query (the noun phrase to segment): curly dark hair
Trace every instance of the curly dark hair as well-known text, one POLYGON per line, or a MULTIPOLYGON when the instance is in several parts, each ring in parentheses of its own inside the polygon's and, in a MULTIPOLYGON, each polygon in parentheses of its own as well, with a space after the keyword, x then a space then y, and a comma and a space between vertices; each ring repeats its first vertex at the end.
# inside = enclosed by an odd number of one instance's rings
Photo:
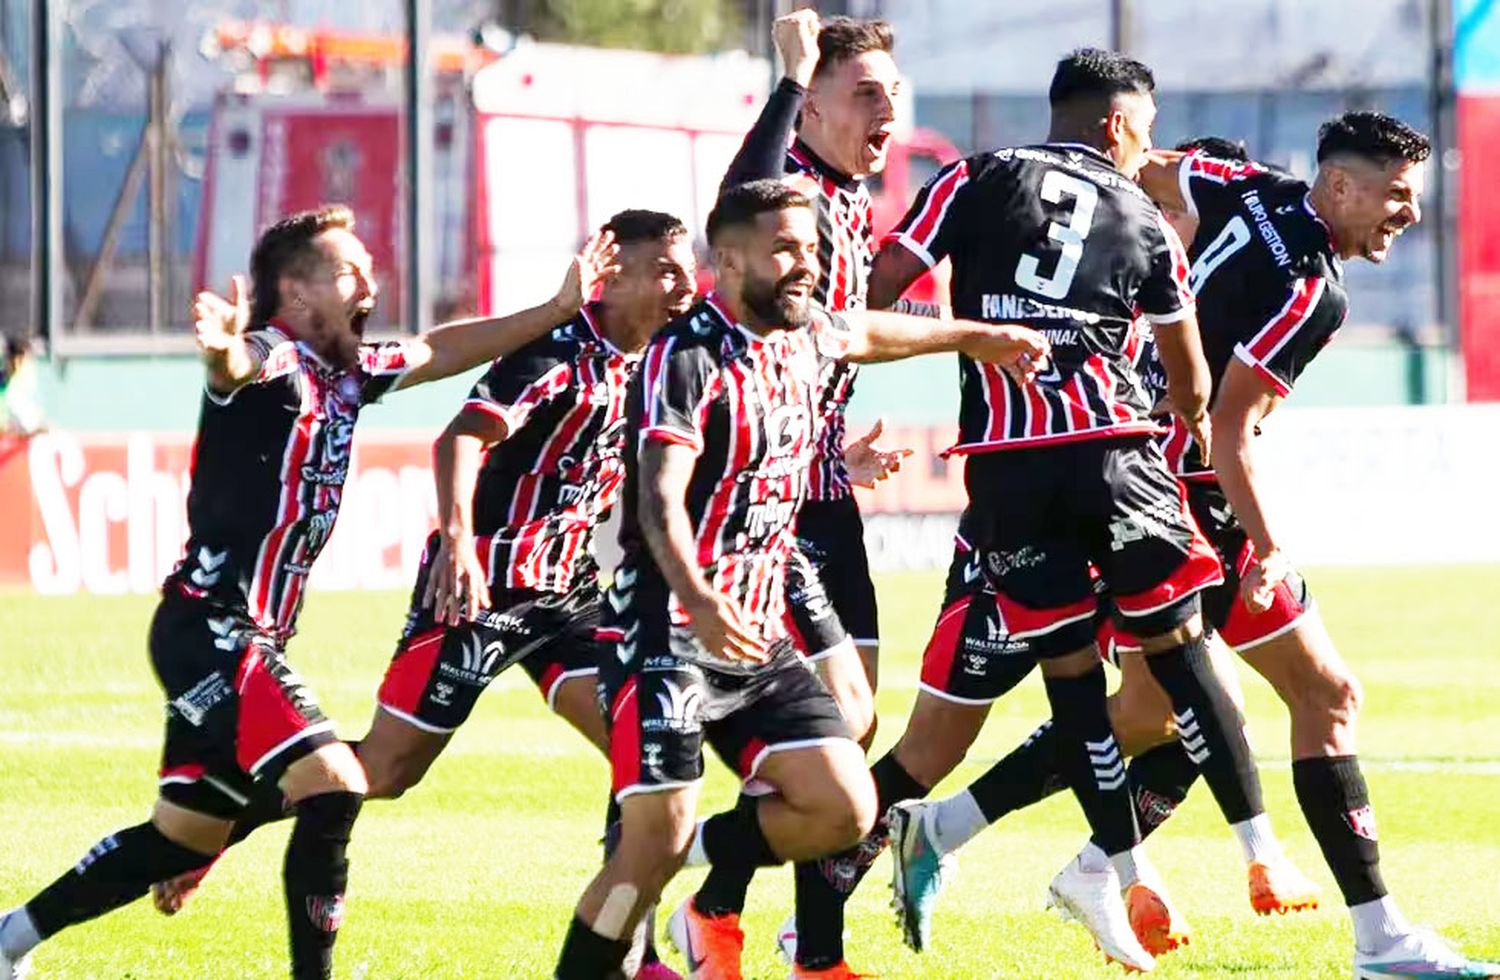
POLYGON ((1119 53, 1095 48, 1078 48, 1058 62, 1049 90, 1049 102, 1054 108, 1084 98, 1109 99, 1121 94, 1154 92, 1155 83, 1153 74, 1145 64, 1119 53))
POLYGON ((1359 110, 1347 112, 1327 121, 1319 129, 1316 161, 1320 163, 1337 156, 1357 156, 1383 166, 1399 161, 1418 163, 1425 161, 1431 153, 1431 143, 1426 136, 1394 117, 1376 111, 1359 110))
POLYGON ((616 243, 621 246, 640 242, 656 242, 687 234, 687 228, 681 220, 671 214, 643 209, 627 209, 615 214, 602 226, 601 231, 612 231, 616 243))
POLYGON ((821 20, 818 37, 819 58, 812 77, 817 78, 851 58, 870 51, 893 52, 895 40, 893 28, 888 22, 881 20, 864 20, 843 16, 831 16, 821 20))
POLYGON ((726 191, 721 195, 707 219, 706 234, 710 245, 716 244, 723 232, 732 227, 750 226, 760 214, 785 210, 794 207, 813 207, 808 197, 779 179, 766 178, 738 185, 726 191))
POLYGON ((295 213, 272 224, 261 235, 251 255, 252 325, 263 325, 274 316, 280 304, 278 282, 282 275, 303 275, 322 258, 312 244, 313 239, 327 230, 338 228, 352 231, 355 220, 352 210, 344 205, 326 205, 316 209, 295 213))

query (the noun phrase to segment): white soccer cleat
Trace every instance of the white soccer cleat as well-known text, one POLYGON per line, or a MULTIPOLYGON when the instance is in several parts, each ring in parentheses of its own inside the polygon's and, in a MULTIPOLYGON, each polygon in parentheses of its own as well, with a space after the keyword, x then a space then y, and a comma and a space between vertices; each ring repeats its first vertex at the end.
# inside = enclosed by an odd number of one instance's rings
POLYGON ((1356 950, 1354 958, 1354 976, 1355 980, 1465 980, 1489 980, 1500 977, 1500 963, 1471 960, 1449 947, 1444 940, 1429 930, 1417 929, 1400 938, 1378 953, 1369 954, 1356 950))
POLYGON ((30 958, 29 954, 23 956, 19 959, 14 961, 7 957, 4 952, 0 950, 0 980, 22 980, 30 974, 30 958))
POLYGON ((1154 968, 1155 960, 1141 944, 1133 931, 1121 895, 1119 878, 1112 865, 1099 872, 1086 871, 1075 857, 1053 880, 1049 887, 1047 906, 1055 909, 1062 918, 1078 922, 1089 931, 1096 945, 1108 960, 1118 963, 1128 971, 1146 972, 1154 968))

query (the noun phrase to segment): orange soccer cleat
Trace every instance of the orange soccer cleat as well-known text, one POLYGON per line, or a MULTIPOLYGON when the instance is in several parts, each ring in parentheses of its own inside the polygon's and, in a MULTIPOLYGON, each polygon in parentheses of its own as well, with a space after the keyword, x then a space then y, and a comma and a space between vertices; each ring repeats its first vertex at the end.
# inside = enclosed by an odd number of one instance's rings
POLYGON ((794 964, 789 975, 789 980, 876 980, 876 974, 857 973, 850 969, 844 961, 832 967, 819 969, 811 969, 794 964))
POLYGON ((1162 890, 1138 882, 1129 887, 1125 895, 1125 903, 1132 930, 1144 948, 1154 956, 1160 956, 1190 942, 1190 934, 1186 922, 1171 904, 1162 890))
POLYGON ((744 935, 737 915, 733 913, 710 917, 697 912, 690 895, 677 909, 667 922, 668 939, 686 960, 688 980, 742 980, 741 963, 744 945, 744 935))
POLYGON ((1272 913, 1284 914, 1289 911, 1317 909, 1320 899, 1320 888, 1310 880, 1287 858, 1272 862, 1252 862, 1248 869, 1249 894, 1252 907, 1257 914, 1268 915, 1272 913))

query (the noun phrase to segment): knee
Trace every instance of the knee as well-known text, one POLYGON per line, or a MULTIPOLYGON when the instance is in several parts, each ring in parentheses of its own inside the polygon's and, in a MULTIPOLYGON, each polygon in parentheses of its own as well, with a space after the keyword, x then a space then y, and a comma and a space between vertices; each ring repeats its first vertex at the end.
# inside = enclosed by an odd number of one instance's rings
POLYGON ((856 844, 874 828, 878 818, 878 802, 873 781, 862 772, 863 778, 841 780, 829 785, 828 790, 818 802, 820 818, 835 849, 841 850, 856 844))
POLYGON ((868 754, 873 744, 878 727, 878 715, 872 713, 863 735, 858 738, 858 743, 863 751, 868 754))
POLYGON ((377 763, 367 764, 368 796, 377 799, 397 799, 420 782, 425 774, 427 766, 409 757, 384 757, 377 763))
POLYGON ((665 882, 679 869, 690 846, 696 823, 692 816, 672 814, 645 820, 632 820, 628 814, 622 821, 621 842, 611 859, 623 858, 634 868, 630 877, 642 880, 665 882))
POLYGON ((280 787, 287 798, 295 803, 305 798, 319 794, 339 792, 368 795, 369 783, 364 767, 347 744, 336 742, 324 746, 292 763, 280 780, 280 787))
POLYGON ((1361 684, 1353 674, 1348 672, 1341 672, 1326 683, 1322 691, 1322 709, 1336 724, 1347 725, 1354 722, 1362 705, 1363 692, 1361 684))

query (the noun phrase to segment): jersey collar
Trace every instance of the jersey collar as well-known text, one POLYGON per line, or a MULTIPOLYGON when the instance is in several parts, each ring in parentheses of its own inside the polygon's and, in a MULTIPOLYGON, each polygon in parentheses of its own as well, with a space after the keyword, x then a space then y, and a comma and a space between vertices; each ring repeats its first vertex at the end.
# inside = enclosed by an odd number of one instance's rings
POLYGON ((1074 142, 1050 142, 1043 145, 1049 148, 1058 149, 1064 149, 1080 151, 1095 158, 1099 161, 1113 168, 1115 164, 1107 155, 1097 148, 1086 144, 1074 142))
POLYGON ((841 188, 848 190, 857 189, 861 183, 859 179, 844 173, 828 164, 798 137, 789 151, 791 155, 805 165, 812 167, 821 175, 831 180, 841 188))
POLYGON ((773 336, 784 331, 773 332, 770 336, 763 336, 752 330, 727 313, 716 292, 711 292, 705 299, 705 303, 725 325, 739 331, 745 338, 749 342, 757 345, 765 343, 773 336))
POLYGON ((1314 219, 1324 232, 1331 250, 1337 259, 1337 252, 1334 238, 1331 228, 1316 210, 1311 200, 1310 191, 1305 193, 1302 199, 1302 205, 1308 215, 1314 219))
POLYGON ((596 341, 601 344, 611 355, 628 356, 609 340, 600 326, 598 318, 601 314, 599 301, 595 300, 584 304, 580 309, 579 318, 596 341))
POLYGON ((327 373, 336 373, 335 368, 326 361, 308 344, 294 336, 288 327, 273 317, 265 325, 265 329, 276 334, 285 341, 294 344, 300 357, 305 357, 316 367, 327 373))

